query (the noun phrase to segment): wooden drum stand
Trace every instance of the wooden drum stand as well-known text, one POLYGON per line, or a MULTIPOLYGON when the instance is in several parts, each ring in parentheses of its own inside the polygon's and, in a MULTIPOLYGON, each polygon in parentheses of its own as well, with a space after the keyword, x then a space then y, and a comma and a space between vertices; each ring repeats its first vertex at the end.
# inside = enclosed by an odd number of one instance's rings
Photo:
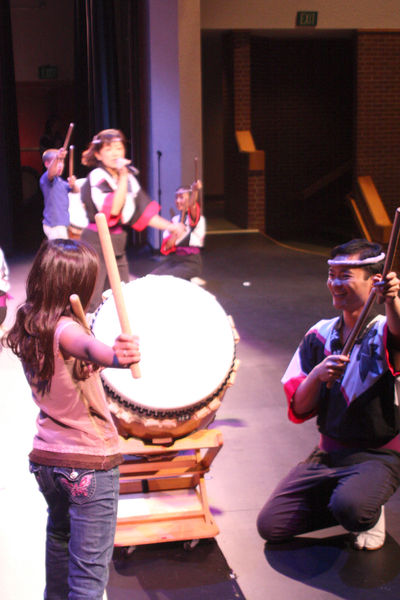
POLYGON ((137 545, 175 541, 179 540, 186 541, 185 548, 193 547, 198 539, 214 537, 218 534, 219 530, 210 512, 204 477, 223 444, 221 432, 215 429, 197 431, 167 446, 147 444, 136 438, 120 439, 121 451, 125 457, 125 461, 120 467, 120 496, 115 541, 116 546, 131 547, 137 545))

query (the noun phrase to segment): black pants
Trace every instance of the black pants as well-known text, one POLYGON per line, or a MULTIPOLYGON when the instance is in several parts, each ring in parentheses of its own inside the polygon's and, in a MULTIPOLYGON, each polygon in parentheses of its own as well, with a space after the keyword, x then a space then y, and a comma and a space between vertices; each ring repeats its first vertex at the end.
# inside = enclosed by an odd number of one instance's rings
POLYGON ((170 254, 158 267, 151 272, 151 274, 160 275, 170 275, 187 280, 200 276, 202 272, 202 259, 201 254, 194 254, 182 255, 170 254))
MULTIPOLYGON (((93 294, 88 308, 88 312, 94 312, 102 302, 102 293, 110 287, 105 263, 102 250, 99 236, 97 232, 90 229, 85 229, 82 234, 81 239, 91 245, 97 253, 99 257, 99 270, 93 294)), ((121 281, 125 282, 129 282, 129 267, 126 253, 127 237, 128 233, 125 230, 121 233, 115 234, 111 233, 111 239, 120 276, 121 281)))
POLYGON ((374 526, 379 519, 381 508, 397 489, 400 483, 400 454, 393 451, 361 451, 328 454, 316 449, 306 460, 294 467, 278 485, 260 512, 257 522, 259 534, 265 539, 271 542, 283 541, 300 534, 340 524, 349 531, 365 531, 374 526))

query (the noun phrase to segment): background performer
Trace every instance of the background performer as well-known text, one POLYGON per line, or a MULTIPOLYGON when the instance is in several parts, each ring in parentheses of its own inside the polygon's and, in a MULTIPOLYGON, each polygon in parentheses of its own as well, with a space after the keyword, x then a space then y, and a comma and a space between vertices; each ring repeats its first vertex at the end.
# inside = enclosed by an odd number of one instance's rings
POLYGON ((62 148, 59 149, 49 149, 44 152, 42 158, 46 170, 40 178, 40 185, 44 200, 43 223, 43 231, 48 239, 68 239, 68 227, 70 222, 69 211, 69 198, 68 193, 71 191, 75 193, 79 192, 79 188, 76 185, 76 177, 68 177, 68 182, 61 178, 64 168, 64 163, 67 152, 62 148))
POLYGON ((201 250, 204 245, 206 226, 205 218, 201 213, 201 208, 199 200, 199 191, 203 186, 199 179, 189 187, 181 186, 176 190, 175 201, 179 214, 173 217, 172 221, 176 223, 183 222, 185 229, 185 234, 178 237, 177 233, 170 234, 164 231, 164 237, 160 252, 168 257, 151 273, 159 275, 171 275, 189 280, 195 277, 200 277, 202 273, 202 261, 201 250))
POLYGON ((181 223, 173 223, 161 217, 158 213, 160 207, 156 202, 151 200, 141 188, 134 174, 136 170, 129 166, 130 161, 125 159, 126 141, 122 132, 114 129, 107 129, 95 135, 87 150, 82 153, 82 164, 94 168, 90 173, 85 184, 81 188, 81 197, 86 209, 89 225, 83 232, 81 237, 93 246, 98 254, 100 262, 99 275, 88 311, 93 312, 101 302, 102 292, 109 287, 106 269, 102 254, 100 241, 95 222, 95 213, 100 212, 105 213, 120 275, 121 281, 129 282, 129 268, 126 254, 129 226, 140 232, 148 226, 180 234, 185 230, 181 223))

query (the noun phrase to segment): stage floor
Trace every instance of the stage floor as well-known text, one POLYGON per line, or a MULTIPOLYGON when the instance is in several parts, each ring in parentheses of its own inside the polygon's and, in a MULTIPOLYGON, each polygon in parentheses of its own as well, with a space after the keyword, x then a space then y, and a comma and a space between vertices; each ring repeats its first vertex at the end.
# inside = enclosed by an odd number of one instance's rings
MULTIPOLYGON (((107 593, 109 600, 182 600, 213 599, 282 600, 326 600, 336 598, 356 600, 398 600, 400 587, 400 496, 397 492, 386 506, 387 543, 380 551, 359 553, 351 548, 345 531, 338 527, 304 536, 289 544, 268 548, 256 533, 256 517, 267 496, 281 477, 294 463, 307 455, 319 440, 314 421, 299 426, 288 422, 286 415, 286 402, 279 381, 303 333, 316 319, 335 315, 326 288, 326 249, 319 247, 290 247, 278 244, 258 233, 208 234, 204 257, 205 289, 214 294, 227 313, 232 315, 241 338, 236 350, 241 363, 234 386, 228 390, 212 426, 222 431, 224 445, 211 466, 206 482, 211 509, 221 533, 214 539, 200 542, 192 551, 186 552, 180 542, 137 547, 129 556, 121 556, 120 549, 115 552, 107 593)), ((0 531, 0 578, 2 600, 38 600, 42 597, 44 570, 45 506, 26 465, 35 426, 36 408, 33 403, 18 360, 7 351, 0 353, 2 400, 0 407, 0 450, 1 454, 0 505, 2 524, 0 531)), ((16 306, 24 297, 24 282, 33 256, 27 255, 9 259, 13 297, 6 323, 10 322, 16 306)), ((158 264, 148 250, 132 250, 130 256, 132 278, 144 276, 158 264)))

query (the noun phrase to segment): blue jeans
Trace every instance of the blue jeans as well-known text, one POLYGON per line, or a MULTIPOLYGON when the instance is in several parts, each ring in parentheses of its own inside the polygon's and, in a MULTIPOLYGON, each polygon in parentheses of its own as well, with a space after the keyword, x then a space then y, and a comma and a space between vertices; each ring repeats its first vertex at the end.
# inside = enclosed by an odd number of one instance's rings
POLYGON ((270 542, 281 542, 300 534, 340 524, 349 531, 365 531, 374 526, 379 519, 381 508, 400 485, 400 453, 388 451, 350 451, 334 454, 328 454, 317 449, 303 462, 298 464, 278 485, 258 515, 257 526, 260 536, 270 542))
POLYGON ((48 515, 46 535, 46 586, 44 598, 48 600, 101 600, 108 580, 109 566, 113 551, 119 491, 119 467, 106 471, 43 466, 31 462, 30 470, 35 474, 39 487, 45 498, 48 506, 48 515))

